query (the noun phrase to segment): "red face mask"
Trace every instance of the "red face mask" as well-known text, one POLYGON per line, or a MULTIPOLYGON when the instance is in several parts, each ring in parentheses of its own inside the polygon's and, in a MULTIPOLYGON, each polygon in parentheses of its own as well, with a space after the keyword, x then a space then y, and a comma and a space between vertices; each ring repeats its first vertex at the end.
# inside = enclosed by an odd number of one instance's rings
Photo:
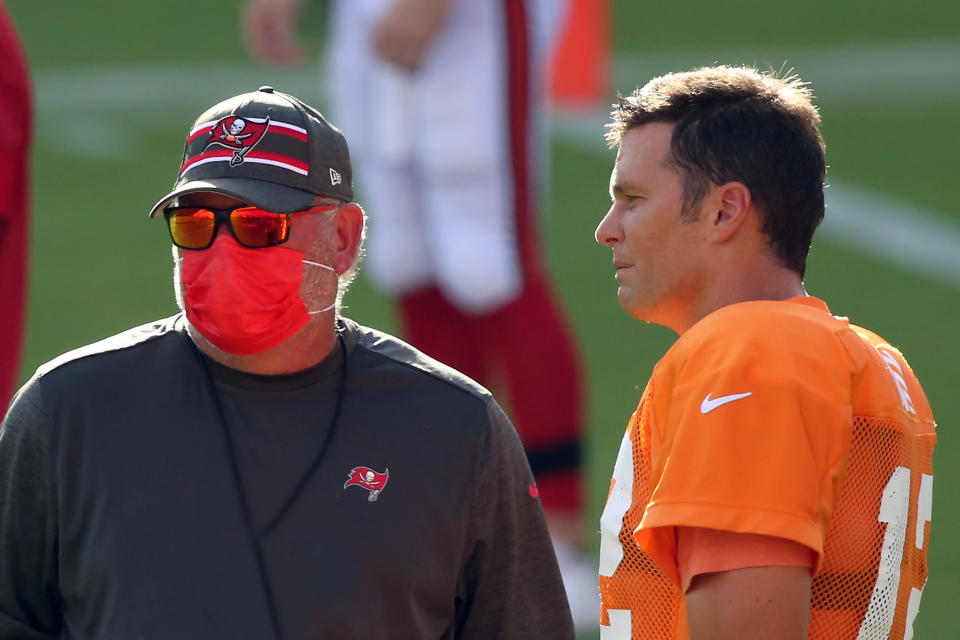
MULTIPOLYGON (((226 235, 221 235, 208 249, 184 251, 181 272, 184 305, 188 321, 211 343, 230 354, 245 355, 258 353, 279 345, 307 324, 312 314, 307 310, 300 296, 304 257, 301 252, 280 246, 251 249, 243 247, 226 235)), ((331 267, 312 263, 332 271, 331 267)), ((329 310, 332 306, 314 313, 329 310)))

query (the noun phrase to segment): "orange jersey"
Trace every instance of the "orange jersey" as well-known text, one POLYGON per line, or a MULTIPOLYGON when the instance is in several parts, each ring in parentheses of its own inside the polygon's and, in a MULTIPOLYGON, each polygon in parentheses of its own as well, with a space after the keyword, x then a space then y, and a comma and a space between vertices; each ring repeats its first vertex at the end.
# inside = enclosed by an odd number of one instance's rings
POLYGON ((627 428, 615 466, 610 492, 601 520, 600 580, 602 640, 688 639, 684 596, 679 586, 675 526, 689 526, 774 536, 806 544, 816 555, 812 587, 809 639, 904 639, 916 615, 926 578, 932 498, 932 455, 936 439, 935 424, 926 396, 902 355, 876 335, 831 315, 825 304, 814 298, 796 298, 783 302, 761 301, 734 304, 712 313, 687 331, 658 363, 627 428))

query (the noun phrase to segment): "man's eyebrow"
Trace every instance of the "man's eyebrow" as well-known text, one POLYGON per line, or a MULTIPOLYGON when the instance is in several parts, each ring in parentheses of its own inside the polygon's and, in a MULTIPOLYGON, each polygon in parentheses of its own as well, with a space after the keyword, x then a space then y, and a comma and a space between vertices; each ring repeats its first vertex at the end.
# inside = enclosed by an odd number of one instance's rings
POLYGON ((644 190, 641 187, 627 182, 618 181, 610 183, 609 192, 612 198, 618 195, 623 195, 629 192, 632 193, 644 190))

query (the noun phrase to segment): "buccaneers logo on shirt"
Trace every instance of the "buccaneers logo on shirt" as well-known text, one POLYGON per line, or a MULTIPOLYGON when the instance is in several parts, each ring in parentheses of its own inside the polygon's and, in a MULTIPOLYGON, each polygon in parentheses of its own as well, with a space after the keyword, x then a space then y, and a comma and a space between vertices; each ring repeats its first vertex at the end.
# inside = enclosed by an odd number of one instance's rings
POLYGON ((269 115, 262 123, 235 116, 228 116, 221 119, 212 126, 204 151, 214 145, 219 145, 234 150, 233 156, 230 161, 230 166, 237 166, 243 162, 246 155, 264 136, 270 124, 269 115))
POLYGON ((367 467, 360 466, 354 468, 349 472, 347 480, 344 485, 344 489, 354 484, 369 491, 368 501, 375 501, 386 485, 389 478, 389 471, 388 467, 382 474, 367 467))

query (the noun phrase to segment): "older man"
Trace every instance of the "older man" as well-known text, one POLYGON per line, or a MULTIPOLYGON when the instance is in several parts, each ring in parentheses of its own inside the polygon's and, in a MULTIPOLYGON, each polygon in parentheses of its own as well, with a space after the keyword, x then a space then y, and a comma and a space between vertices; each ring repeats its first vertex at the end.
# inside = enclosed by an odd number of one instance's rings
POLYGON ((515 431, 490 395, 472 381, 393 338, 338 316, 337 304, 357 260, 364 229, 364 213, 353 201, 348 145, 320 113, 293 97, 266 87, 214 105, 199 117, 188 135, 178 181, 150 212, 165 217, 175 248, 174 282, 182 312, 64 355, 41 368, 16 397, 0 431, 0 632, 4 638, 460 638, 572 638, 572 623, 535 486, 515 431))
MULTIPOLYGON (((372 218, 367 276, 374 286, 394 300, 405 341, 484 384, 500 385, 508 395, 511 417, 520 434, 537 482, 576 621, 583 626, 595 625, 598 601, 593 564, 582 551, 585 507, 582 444, 587 425, 579 353, 564 312, 555 295, 540 228, 544 211, 540 195, 543 171, 546 62, 568 2, 557 0, 338 0, 330 3, 326 41, 326 91, 331 109, 350 140, 358 176, 372 218)), ((245 37, 252 55, 262 62, 287 65, 305 58, 296 30, 306 3, 302 0, 247 0, 244 13, 245 37)))

